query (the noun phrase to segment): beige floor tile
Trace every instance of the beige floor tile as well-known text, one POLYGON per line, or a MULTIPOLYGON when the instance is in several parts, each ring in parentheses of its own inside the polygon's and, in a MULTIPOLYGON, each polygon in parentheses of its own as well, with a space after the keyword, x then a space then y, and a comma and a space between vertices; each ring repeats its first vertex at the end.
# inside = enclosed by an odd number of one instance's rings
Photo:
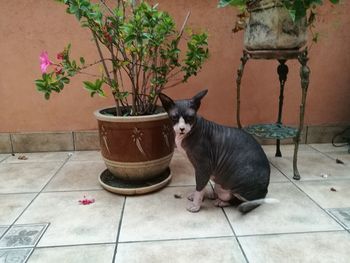
POLYGON ((114 253, 115 245, 90 245, 86 246, 80 246, 45 248, 36 248, 32 254, 27 262, 30 263, 64 262, 66 263, 70 262, 75 263, 97 263, 112 262, 113 257, 114 253))
POLYGON ((118 247, 115 263, 122 263, 126 262, 131 263, 145 262, 156 263, 186 263, 190 262, 213 263, 221 262, 224 263, 228 262, 233 263, 245 262, 244 257, 235 238, 214 238, 210 239, 183 240, 139 243, 129 243, 119 244, 118 247))
POLYGON ((19 216, 26 207, 33 199, 35 196, 35 194, 7 194, 5 195, 0 195, 0 225, 8 225, 12 224, 15 219, 19 216))
POLYGON ((293 263, 297 262, 308 263, 323 263, 348 263, 350 256, 350 234, 344 231, 339 232, 332 232, 314 233, 300 234, 278 235, 265 236, 247 237, 240 237, 239 240, 248 258, 249 262, 254 263, 275 263, 293 263))
POLYGON ((172 186, 178 186, 195 185, 195 174, 194 169, 192 165, 187 159, 182 157, 177 154, 174 154, 174 156, 171 162, 170 167, 172 175, 172 180, 170 184, 172 186))
POLYGON ((330 180, 325 178, 324 180, 320 181, 312 181, 296 182, 299 187, 308 195, 322 207, 325 208, 337 208, 350 207, 350 180, 330 180), (332 188, 337 191, 331 191, 332 188))
POLYGON ((45 185, 50 179, 58 170, 62 164, 57 162, 31 162, 29 163, 2 163, 0 166, 0 181, 5 183, 0 184, 0 193, 9 193, 32 192, 39 192, 45 185))
MULTIPOLYGON (((329 178, 336 179, 350 179, 350 166, 345 165, 336 163, 335 159, 330 158, 323 154, 316 151, 301 151, 298 156, 298 166, 299 172, 301 176, 301 180, 322 180, 322 174, 328 174, 329 178)), ((270 162, 291 179, 293 176, 293 156, 285 156, 281 158, 273 157, 269 158, 270 162)))
POLYGON ((18 220, 17 224, 23 224, 42 223, 46 222, 50 224, 37 246, 53 246, 79 244, 115 242, 116 238, 120 215, 123 203, 123 197, 118 196, 102 190, 101 191, 79 192, 67 192, 41 193, 38 197, 18 220), (88 199, 95 199, 95 203, 88 205, 82 205, 77 202, 83 198, 85 194, 88 199))
POLYGON ((237 235, 271 234, 272 233, 288 233, 314 231, 337 230, 342 228, 325 212, 315 204, 303 193, 290 183, 274 183, 270 184, 268 197, 278 199, 281 203, 273 204, 264 204, 247 214, 243 215, 234 207, 224 208, 232 225, 237 235))
POLYGON ((73 152, 73 154, 70 159, 70 161, 103 161, 102 156, 100 151, 75 151, 77 152, 73 152))
POLYGON ((11 156, 4 161, 4 163, 21 163, 42 162, 59 162, 63 163, 73 153, 70 152, 44 152, 40 153, 16 153, 15 156, 11 156), (22 156, 26 158, 25 160, 20 158, 22 157, 22 156))
POLYGON ((191 213, 186 210, 187 201, 186 195, 195 189, 191 187, 169 187, 156 193, 143 196, 133 197, 127 197, 119 241, 165 240, 166 239, 191 238, 206 237, 229 236, 233 234, 225 217, 221 209, 214 206, 211 200, 206 200, 203 205, 202 209, 197 213, 191 213), (173 197, 176 194, 182 196, 181 199, 173 197))
POLYGON ((270 177, 270 182, 287 182, 289 181, 279 170, 274 167, 275 166, 270 165, 271 170, 270 177))
POLYGON ((97 177, 106 169, 105 163, 101 161, 97 162, 83 161, 80 162, 76 161, 68 161, 64 166, 55 176, 51 182, 47 186, 43 191, 60 191, 77 190, 102 189, 97 177))

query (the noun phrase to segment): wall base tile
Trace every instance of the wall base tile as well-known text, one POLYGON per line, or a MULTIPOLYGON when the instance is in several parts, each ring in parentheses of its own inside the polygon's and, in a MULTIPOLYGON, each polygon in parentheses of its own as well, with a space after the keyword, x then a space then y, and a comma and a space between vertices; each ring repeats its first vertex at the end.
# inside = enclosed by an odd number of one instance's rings
MULTIPOLYGON (((73 132, 49 132, 27 133, 0 133, 0 153, 7 153, 12 152, 12 146, 15 153, 22 152, 35 152, 58 151, 71 151, 75 150, 79 151, 90 150, 100 150, 98 131, 75 131, 73 132)), ((350 126, 350 125, 330 126, 305 126, 302 133, 300 144, 325 143, 330 143, 335 135, 340 133, 350 126)), ((258 138, 257 139, 259 143, 265 145, 274 145, 277 141, 258 138)), ((293 139, 288 139, 286 140, 281 140, 281 144, 293 144, 293 139)), ((341 137, 336 140, 336 142, 344 142, 341 137)), ((348 131, 346 136, 350 136, 348 131)))

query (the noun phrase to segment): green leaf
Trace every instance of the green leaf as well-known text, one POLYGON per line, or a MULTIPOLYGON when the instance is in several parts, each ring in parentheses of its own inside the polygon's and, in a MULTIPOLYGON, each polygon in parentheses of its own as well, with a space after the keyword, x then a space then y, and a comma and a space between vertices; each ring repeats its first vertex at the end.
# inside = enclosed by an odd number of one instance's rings
POLYGON ((80 57, 80 61, 83 66, 85 63, 85 59, 82 57, 80 57))

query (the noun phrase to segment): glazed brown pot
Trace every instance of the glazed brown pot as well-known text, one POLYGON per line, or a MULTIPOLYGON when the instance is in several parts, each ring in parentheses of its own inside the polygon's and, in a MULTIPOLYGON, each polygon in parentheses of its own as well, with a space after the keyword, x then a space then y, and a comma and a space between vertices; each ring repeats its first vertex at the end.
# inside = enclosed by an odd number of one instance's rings
POLYGON ((298 21, 293 21, 287 9, 282 5, 281 1, 275 0, 262 0, 253 2, 256 3, 247 9, 250 14, 249 20, 245 29, 244 36, 244 47, 248 50, 260 50, 283 49, 298 49, 304 46, 307 41, 307 33, 306 18, 301 19, 298 21))
POLYGON ((115 108, 107 108, 93 112, 98 122, 101 151, 103 158, 108 169, 113 175, 123 180, 138 181, 154 178, 166 170, 169 166, 174 150, 174 136, 172 126, 166 112, 145 116, 116 117, 112 114, 115 108))

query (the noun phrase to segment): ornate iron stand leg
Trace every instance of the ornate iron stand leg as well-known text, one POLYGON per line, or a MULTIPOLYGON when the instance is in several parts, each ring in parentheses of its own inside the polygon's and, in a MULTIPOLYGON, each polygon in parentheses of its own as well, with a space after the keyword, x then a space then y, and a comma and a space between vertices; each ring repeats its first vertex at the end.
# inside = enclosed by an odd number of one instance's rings
POLYGON ((300 176, 297 165, 298 150, 300 141, 300 139, 304 124, 304 117, 306 102, 307 93, 309 82, 310 69, 307 65, 308 59, 308 55, 307 50, 305 50, 299 55, 298 59, 301 65, 300 72, 301 82, 302 94, 302 98, 300 108, 300 113, 299 126, 297 134, 294 140, 295 145, 294 149, 293 164, 293 172, 294 174, 293 179, 298 180, 300 180, 300 176))
MULTIPOLYGON (((277 69, 277 70, 279 77, 280 87, 279 106, 277 122, 278 126, 282 124, 282 115, 284 96, 284 89, 285 83, 287 79, 288 70, 288 66, 285 64, 286 60, 278 60, 280 64, 277 69)), ((282 157, 282 154, 280 150, 280 139, 277 139, 276 142, 276 152, 275 156, 278 157, 282 157)))
POLYGON ((236 85, 237 91, 237 107, 236 116, 237 124, 239 128, 243 128, 242 127, 240 119, 240 91, 241 81, 243 74, 245 65, 249 58, 248 53, 247 55, 246 51, 243 51, 243 55, 241 58, 241 63, 237 71, 236 85))

